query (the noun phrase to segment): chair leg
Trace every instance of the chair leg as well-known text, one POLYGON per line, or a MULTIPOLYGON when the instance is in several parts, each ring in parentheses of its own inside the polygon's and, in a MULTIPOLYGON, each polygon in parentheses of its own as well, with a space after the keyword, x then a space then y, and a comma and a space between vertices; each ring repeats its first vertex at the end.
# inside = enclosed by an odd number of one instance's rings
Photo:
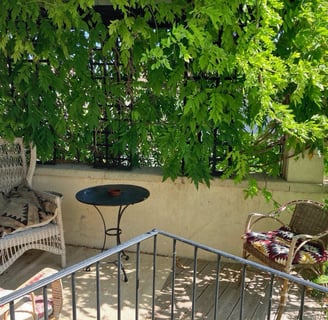
POLYGON ((282 316, 287 303, 288 293, 288 281, 287 279, 283 279, 283 283, 282 284, 280 300, 278 310, 277 316, 276 320, 280 320, 282 316))
POLYGON ((62 282, 59 278, 59 280, 55 280, 55 281, 51 283, 53 310, 53 318, 57 320, 58 319, 60 318, 60 314, 62 310, 63 306, 63 291, 62 282))
POLYGON ((61 255, 61 267, 64 268, 66 267, 66 254, 65 249, 62 250, 64 250, 62 254, 61 255))

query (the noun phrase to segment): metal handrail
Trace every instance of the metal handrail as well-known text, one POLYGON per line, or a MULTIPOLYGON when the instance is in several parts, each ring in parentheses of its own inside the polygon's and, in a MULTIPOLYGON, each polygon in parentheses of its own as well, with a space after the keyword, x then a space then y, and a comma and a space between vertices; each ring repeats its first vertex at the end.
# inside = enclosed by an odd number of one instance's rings
MULTIPOLYGON (((303 288, 303 295, 301 303, 301 312, 303 312, 303 308, 304 292, 305 288, 311 288, 326 294, 328 293, 328 288, 292 275, 284 273, 266 266, 257 263, 196 242, 158 229, 153 230, 135 237, 121 244, 59 271, 39 281, 20 289, 0 298, 0 306, 9 303, 10 309, 11 319, 15 320, 14 311, 14 301, 36 290, 41 289, 45 292, 48 286, 54 281, 68 277, 72 277, 72 291, 75 291, 75 273, 79 271, 88 268, 91 264, 96 266, 97 281, 99 281, 99 262, 110 257, 117 255, 117 263, 121 266, 121 252, 133 246, 137 246, 137 274, 139 267, 140 244, 147 239, 154 238, 153 283, 153 290, 152 313, 154 313, 155 279, 156 267, 157 245, 158 237, 160 236, 172 239, 174 243, 172 255, 173 260, 172 271, 172 300, 173 302, 176 256, 176 243, 179 242, 186 244, 194 248, 194 274, 197 267, 197 251, 202 250, 212 253, 217 256, 218 268, 221 258, 229 259, 242 265, 241 272, 242 283, 241 292, 241 300, 243 300, 243 292, 245 277, 246 267, 251 267, 271 275, 271 280, 275 277, 283 278, 298 285, 303 288)), ((74 298, 75 292, 72 292, 72 299, 73 319, 76 319, 76 315, 74 298)), ((120 281, 119 270, 118 275, 118 305, 120 305, 120 281)), ((100 319, 100 311, 99 299, 97 299, 97 319, 100 319)), ((193 283, 193 308, 194 305, 195 281, 193 283)), ((243 317, 243 308, 241 305, 240 316, 241 320, 243 317)), ((215 300, 215 309, 218 309, 216 295, 215 300)), ((136 318, 137 320, 138 307, 136 302, 136 318)), ((138 301, 138 296, 136 292, 136 301, 138 301)), ((171 314, 174 311, 172 306, 171 314)), ((100 290, 99 285, 96 290, 100 290)), ((220 272, 217 269, 217 274, 220 272)))

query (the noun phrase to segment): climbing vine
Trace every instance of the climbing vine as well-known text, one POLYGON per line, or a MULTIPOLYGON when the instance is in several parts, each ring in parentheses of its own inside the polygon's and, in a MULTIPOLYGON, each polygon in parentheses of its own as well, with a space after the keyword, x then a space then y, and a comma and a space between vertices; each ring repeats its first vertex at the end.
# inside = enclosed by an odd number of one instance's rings
POLYGON ((213 172, 212 159, 224 178, 233 177, 239 182, 254 171, 262 171, 275 177, 281 173, 281 163, 287 151, 292 150, 297 154, 307 149, 324 151, 324 141, 327 135, 327 66, 328 6, 326 1, 254 0, 243 1, 233 0, 156 0, 110 0, 112 16, 107 22, 102 18, 92 0, 54 1, 26 1, 19 4, 4 0, 0 14, 0 129, 3 136, 23 135, 37 145, 41 159, 51 159, 54 145, 66 151, 64 156, 90 162, 93 154, 93 133, 102 126, 111 128, 115 137, 115 153, 126 152, 127 145, 136 164, 139 157, 152 158, 151 164, 162 166, 164 179, 177 177, 182 174, 189 176, 195 184, 204 183, 209 185, 213 172), (106 75, 99 73, 99 66, 90 73, 90 59, 96 59, 100 66, 106 59, 106 75))

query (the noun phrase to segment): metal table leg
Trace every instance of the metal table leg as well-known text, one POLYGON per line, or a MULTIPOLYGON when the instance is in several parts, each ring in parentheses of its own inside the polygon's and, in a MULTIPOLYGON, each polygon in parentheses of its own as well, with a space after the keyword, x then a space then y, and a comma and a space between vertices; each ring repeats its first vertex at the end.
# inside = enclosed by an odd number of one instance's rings
MULTIPOLYGON (((120 236, 122 232, 122 230, 120 227, 121 218, 122 218, 124 212, 128 206, 128 205, 119 207, 117 218, 117 222, 116 227, 108 228, 107 228, 105 220, 103 215, 101 211, 98 207, 98 206, 94 205, 94 206, 101 218, 103 225, 104 232, 104 236, 103 245, 101 251, 105 251, 107 236, 116 236, 116 245, 122 244, 121 243, 121 241, 120 236)), ((120 266, 124 276, 124 281, 127 282, 128 280, 125 269, 122 263, 121 262, 121 266, 120 266)), ((129 257, 122 249, 121 254, 127 261, 129 257)), ((89 266, 87 269, 86 267, 86 271, 90 270, 89 266)))

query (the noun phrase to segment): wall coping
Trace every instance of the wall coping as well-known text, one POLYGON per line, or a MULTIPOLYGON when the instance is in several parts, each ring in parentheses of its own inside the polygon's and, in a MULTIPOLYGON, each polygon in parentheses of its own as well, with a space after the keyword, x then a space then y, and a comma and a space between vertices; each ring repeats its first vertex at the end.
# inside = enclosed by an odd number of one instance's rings
MULTIPOLYGON (((162 170, 159 168, 135 168, 131 170, 105 169, 97 169, 87 165, 75 164, 70 164, 42 165, 38 164, 36 167, 35 175, 44 176, 69 177, 95 179, 102 179, 115 181, 119 180, 124 182, 124 180, 141 182, 139 181, 158 183, 185 184, 193 184, 187 177, 179 177, 174 181, 168 179, 168 180, 163 181, 162 170)), ((258 183, 259 187, 265 187, 271 191, 301 192, 312 193, 328 193, 328 183, 319 184, 295 182, 289 182, 281 178, 273 178, 258 174, 254 174, 253 177, 258 183)), ((231 179, 212 178, 210 187, 213 186, 241 188, 247 188, 249 182, 245 181, 238 183, 231 179)))

